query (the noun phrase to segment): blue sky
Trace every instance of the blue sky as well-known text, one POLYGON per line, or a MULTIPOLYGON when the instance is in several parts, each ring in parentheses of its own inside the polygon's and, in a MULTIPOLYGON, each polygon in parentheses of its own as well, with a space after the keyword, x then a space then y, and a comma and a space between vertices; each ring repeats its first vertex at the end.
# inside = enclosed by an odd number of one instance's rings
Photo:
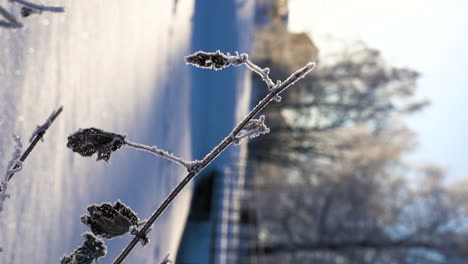
POLYGON ((468 52, 466 47, 468 42, 468 19, 464 13, 468 10, 468 1, 458 0, 436 1, 410 0, 356 0, 352 1, 340 0, 290 0, 290 30, 309 32, 318 45, 321 52, 328 52, 331 48, 323 44, 328 37, 363 40, 371 46, 382 51, 388 62, 398 66, 405 66, 419 71, 422 75, 418 83, 418 98, 429 98, 433 104, 423 112, 407 119, 408 126, 419 135, 419 147, 409 158, 418 163, 435 162, 448 170, 450 180, 460 179, 468 174, 468 141, 466 137, 468 126, 468 117, 466 107, 468 76, 468 52))

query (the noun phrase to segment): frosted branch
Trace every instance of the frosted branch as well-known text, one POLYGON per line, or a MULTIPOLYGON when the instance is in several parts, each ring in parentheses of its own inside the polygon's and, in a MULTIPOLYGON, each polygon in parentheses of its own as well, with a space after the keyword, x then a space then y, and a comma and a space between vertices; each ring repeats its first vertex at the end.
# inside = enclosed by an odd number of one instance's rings
POLYGON ((9 161, 5 175, 0 185, 0 211, 1 213, 3 209, 3 205, 5 201, 9 196, 6 192, 8 186, 8 181, 13 174, 21 170, 22 168, 22 162, 20 161, 21 155, 22 145, 20 137, 14 134, 13 133, 13 137, 15 141, 15 149, 12 155, 12 159, 9 161))
MULTIPOLYGON (((152 231, 153 230, 153 226, 151 226, 139 240, 142 247, 146 246, 150 241, 149 236, 148 238, 148 233, 152 231)), ((146 223, 147 222, 146 220, 139 223, 138 224, 131 227, 130 228, 130 234, 136 236, 139 232, 142 226, 143 227, 146 223)))
POLYGON ((278 81, 278 85, 276 85, 274 83, 269 76, 270 70, 269 68, 265 68, 263 69, 261 68, 257 65, 250 61, 247 58, 245 62, 249 69, 258 74, 262 77, 262 80, 266 83, 268 88, 270 91, 274 89, 277 86, 279 86, 280 83, 278 81))
POLYGON ((200 162, 198 161, 186 161, 183 159, 165 150, 157 148, 156 146, 149 146, 142 144, 137 143, 126 140, 125 145, 132 148, 145 151, 153 154, 157 156, 162 157, 171 161, 182 165, 187 168, 188 171, 194 170, 200 162))
MULTIPOLYGON (((39 126, 37 126, 35 131, 33 132, 31 138, 30 136, 29 142, 33 142, 34 139, 40 134, 45 134, 46 130, 49 128, 53 121, 54 116, 58 113, 58 112, 63 110, 63 106, 58 109, 53 111, 49 117, 43 125, 39 126)), ((43 142, 43 138, 41 138, 42 143, 43 142)))
MULTIPOLYGON (((309 73, 315 67, 315 63, 310 63, 294 73, 283 82, 278 82, 278 85, 269 89, 270 91, 254 108, 232 131, 224 140, 209 152, 196 166, 197 170, 190 170, 186 176, 169 194, 154 212, 138 233, 121 253, 113 263, 118 264, 122 263, 141 238, 145 235, 147 231, 168 207, 171 203, 189 182, 205 168, 230 145, 235 142, 241 131, 245 131, 245 127, 251 124, 252 119, 265 107, 271 102, 282 92, 309 73)), ((200 51, 185 57, 186 62, 202 68, 215 69, 221 69, 230 65, 236 65, 231 62, 242 64, 241 59, 247 61, 248 57, 245 55, 239 55, 235 57, 228 55, 225 55, 218 51, 214 53, 209 53, 200 51), (217 56, 216 58, 215 66, 213 66, 213 56, 217 56)), ((260 122, 265 119, 260 117, 256 122, 260 122)))
MULTIPOLYGON (((34 9, 35 12, 40 13, 44 12, 44 11, 48 12, 61 13, 65 12, 64 7, 54 6, 47 6, 39 4, 32 3, 28 1, 22 0, 10 0, 10 2, 15 2, 24 6, 31 9, 34 9)), ((29 14, 25 15, 22 16, 28 16, 29 14)), ((22 13, 24 12, 22 9, 22 13)))
POLYGON ((48 125, 45 129, 37 133, 25 152, 21 156, 21 151, 22 145, 19 137, 15 135, 14 136, 16 144, 15 150, 13 154, 12 160, 9 162, 5 176, 0 185, 0 213, 3 208, 3 204, 5 200, 9 196, 6 194, 7 186, 8 182, 11 180, 15 173, 21 170, 23 163, 37 144, 43 137, 46 131, 53 122, 62 111, 64 107, 60 107, 60 108, 53 112, 46 122, 48 125))

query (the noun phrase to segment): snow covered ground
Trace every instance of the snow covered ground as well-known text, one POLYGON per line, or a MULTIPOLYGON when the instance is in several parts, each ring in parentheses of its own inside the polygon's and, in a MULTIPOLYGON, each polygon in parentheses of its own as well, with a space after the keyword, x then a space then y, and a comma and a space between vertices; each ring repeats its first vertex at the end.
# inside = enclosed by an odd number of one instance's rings
MULTIPOLYGON (((128 149, 121 150, 112 156, 110 164, 102 162, 96 163, 94 158, 83 158, 66 148, 67 136, 78 129, 92 126, 121 133, 127 133, 130 140, 148 144, 156 144, 187 159, 191 159, 190 84, 190 69, 183 61, 183 56, 189 53, 191 42, 191 19, 195 0, 155 1, 133 1, 115 0, 110 3, 106 1, 51 1, 41 0, 42 4, 59 4, 65 6, 66 13, 31 16, 24 21, 25 28, 18 30, 0 29, 0 170, 4 171, 13 149, 13 141, 9 134, 14 132, 21 136, 25 144, 37 124, 42 124, 54 108, 63 105, 65 110, 52 126, 26 162, 23 170, 14 176, 8 190, 11 195, 0 217, 0 263, 57 263, 61 255, 69 253, 82 242, 81 233, 88 230, 79 220, 89 203, 113 202, 120 199, 138 213, 141 218, 146 218, 184 174, 184 168, 147 154, 128 149)), ((157 223, 150 236, 153 241, 145 248, 137 247, 128 259, 127 263, 154 263, 168 253, 174 256, 188 209, 190 191, 185 191, 157 223)), ((110 263, 131 238, 131 236, 106 241, 109 253, 101 263, 110 263)), ((16 8, 6 1, 1 1, 3 7, 16 8)))

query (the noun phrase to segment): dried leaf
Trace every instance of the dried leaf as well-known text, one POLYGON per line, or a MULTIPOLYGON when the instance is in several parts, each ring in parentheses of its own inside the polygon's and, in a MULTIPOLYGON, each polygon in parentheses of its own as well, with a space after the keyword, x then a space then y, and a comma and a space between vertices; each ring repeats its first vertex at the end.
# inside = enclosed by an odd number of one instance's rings
POLYGON ((82 234, 85 240, 81 246, 74 250, 73 254, 63 256, 60 261, 61 264, 93 264, 97 263, 97 259, 106 255, 107 253, 107 249, 104 243, 104 241, 98 238, 90 232, 85 232, 87 233, 82 234))
POLYGON ((215 52, 209 52, 199 51, 185 57, 185 61, 189 64, 191 64, 198 67, 203 68, 218 70, 222 69, 230 65, 231 64, 229 60, 228 61, 228 56, 222 53, 219 50, 215 52))
POLYGON ((115 205, 108 203, 103 203, 99 205, 90 205, 87 209, 90 214, 81 216, 81 222, 90 227, 93 233, 107 239, 109 239, 123 235, 130 231, 130 227, 138 225, 138 217, 134 211, 117 199, 115 205))
POLYGON ((88 128, 84 129, 81 129, 76 132, 68 137, 67 147, 71 149, 75 152, 85 157, 90 156, 97 152, 98 154, 97 161, 102 160, 108 162, 110 158, 112 151, 118 150, 121 146, 125 144, 125 136, 122 135, 104 131, 100 129, 94 128, 88 128))

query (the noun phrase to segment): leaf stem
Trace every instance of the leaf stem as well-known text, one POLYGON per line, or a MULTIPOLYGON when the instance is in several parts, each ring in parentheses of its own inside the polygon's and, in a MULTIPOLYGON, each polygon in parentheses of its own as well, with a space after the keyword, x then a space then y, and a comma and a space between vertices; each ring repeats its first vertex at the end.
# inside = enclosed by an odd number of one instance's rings
POLYGON ((186 161, 183 159, 169 152, 162 149, 160 149, 155 146, 149 146, 125 140, 125 145, 132 148, 148 152, 154 154, 154 155, 162 157, 171 161, 182 165, 188 169, 190 171, 193 166, 194 162, 190 161, 186 161))

